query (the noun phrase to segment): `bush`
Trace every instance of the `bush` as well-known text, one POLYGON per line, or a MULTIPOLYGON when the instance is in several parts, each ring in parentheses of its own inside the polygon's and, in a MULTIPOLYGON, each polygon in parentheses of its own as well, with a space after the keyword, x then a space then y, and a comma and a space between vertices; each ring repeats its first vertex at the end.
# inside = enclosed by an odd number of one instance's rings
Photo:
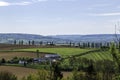
POLYGON ((0 80, 17 80, 17 77, 10 72, 6 71, 2 71, 1 73, 0 71, 0 80))
POLYGON ((2 65, 4 63, 6 63, 6 61, 3 57, 1 60, 2 65))

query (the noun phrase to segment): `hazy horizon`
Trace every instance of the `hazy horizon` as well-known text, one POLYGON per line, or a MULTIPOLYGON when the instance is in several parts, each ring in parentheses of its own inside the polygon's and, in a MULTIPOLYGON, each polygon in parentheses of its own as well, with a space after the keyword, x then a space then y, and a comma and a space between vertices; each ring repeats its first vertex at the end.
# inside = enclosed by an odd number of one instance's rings
POLYGON ((29 34, 48 35, 67 35, 71 34, 75 35, 77 34, 81 35, 98 34, 114 34, 115 32, 115 24, 117 24, 117 28, 118 30, 120 18, 120 4, 119 6, 120 1, 116 0, 92 0, 0 0, 0 33, 25 33, 29 34))
MULTIPOLYGON (((114 32, 113 34, 60 34, 54 35, 56 34, 48 35, 37 34, 31 33, 0 33, 1 34, 26 34, 30 35, 28 34, 32 35, 36 35, 47 36, 70 36, 68 35, 72 36, 73 35, 73 36, 82 35, 114 35, 114 32)), ((119 35, 118 33, 117 35, 119 35)))

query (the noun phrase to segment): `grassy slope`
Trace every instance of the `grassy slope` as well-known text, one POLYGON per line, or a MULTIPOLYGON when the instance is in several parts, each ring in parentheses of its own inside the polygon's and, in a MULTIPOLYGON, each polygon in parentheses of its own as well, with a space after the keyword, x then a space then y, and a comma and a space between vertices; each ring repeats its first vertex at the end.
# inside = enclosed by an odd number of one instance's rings
POLYGON ((91 59, 95 61, 100 60, 113 60, 112 55, 108 52, 110 51, 99 51, 101 52, 96 52, 84 55, 81 57, 87 57, 85 58, 91 59))
MULTIPOLYGON (((87 49, 73 48, 32 48, 30 49, 20 49, 20 51, 36 51, 37 49, 41 52, 48 52, 53 53, 57 53, 63 56, 77 55, 78 54, 83 53, 94 49, 87 49)), ((98 52, 95 52, 84 55, 81 57, 87 57, 85 58, 91 59, 95 61, 100 60, 107 60, 105 59, 109 60, 113 60, 111 54, 110 55, 109 51, 102 51, 98 52)))
POLYGON ((87 49, 73 48, 32 48, 30 49, 21 49, 17 51, 36 51, 38 49, 40 53, 41 52, 47 52, 60 54, 62 56, 74 55, 78 54, 92 50, 94 49, 87 49))

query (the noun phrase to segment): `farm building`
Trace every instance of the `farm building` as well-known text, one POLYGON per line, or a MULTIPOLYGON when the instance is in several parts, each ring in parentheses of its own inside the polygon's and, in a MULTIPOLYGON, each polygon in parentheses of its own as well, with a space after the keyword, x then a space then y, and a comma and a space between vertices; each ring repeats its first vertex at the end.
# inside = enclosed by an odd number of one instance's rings
POLYGON ((33 60, 35 63, 40 62, 38 63, 44 62, 56 60, 61 60, 61 56, 57 54, 45 54, 43 58, 34 58, 33 60))

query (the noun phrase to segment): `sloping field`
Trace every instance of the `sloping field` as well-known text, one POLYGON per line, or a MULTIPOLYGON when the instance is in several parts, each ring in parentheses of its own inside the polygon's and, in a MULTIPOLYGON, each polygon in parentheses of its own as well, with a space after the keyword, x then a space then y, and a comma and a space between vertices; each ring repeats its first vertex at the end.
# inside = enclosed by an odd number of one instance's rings
POLYGON ((62 56, 66 56, 79 54, 85 52, 92 50, 94 49, 87 49, 73 48, 32 48, 30 49, 20 49, 16 51, 32 51, 36 52, 36 50, 39 50, 39 52, 43 52, 54 53, 60 54, 62 56))
POLYGON ((104 60, 113 60, 113 58, 109 51, 98 51, 100 52, 95 52, 91 53, 81 56, 82 57, 86 57, 84 58, 95 60, 93 61, 104 60))
POLYGON ((57 53, 63 56, 70 56, 75 55, 77 58, 77 56, 80 57, 78 56, 84 57, 88 59, 91 59, 95 61, 100 60, 113 60, 112 56, 109 51, 105 51, 99 50, 101 51, 98 50, 97 52, 97 50, 94 52, 95 49, 87 49, 73 48, 33 48, 29 49, 20 49, 17 51, 36 51, 37 49, 41 52, 46 52, 50 53, 48 52, 53 53, 57 53), (93 52, 87 53, 85 53, 90 51, 94 51, 93 52))

